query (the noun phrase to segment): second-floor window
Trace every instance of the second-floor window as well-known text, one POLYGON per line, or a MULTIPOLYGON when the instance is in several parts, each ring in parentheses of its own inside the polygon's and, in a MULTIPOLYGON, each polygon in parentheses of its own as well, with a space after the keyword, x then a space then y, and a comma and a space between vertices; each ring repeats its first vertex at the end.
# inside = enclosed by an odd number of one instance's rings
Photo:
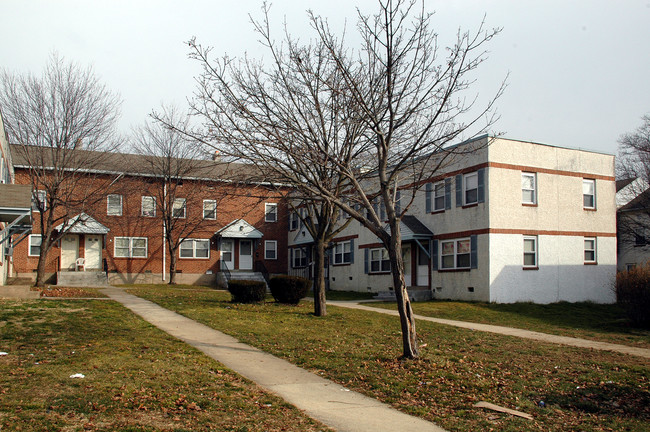
POLYGON ((278 217, 277 211, 278 212, 276 203, 265 203, 265 222, 276 222, 278 217))
POLYGON ((528 173, 524 172, 521 177, 522 189, 522 204, 536 204, 536 173, 528 173))
POLYGON ((464 199, 463 203, 466 205, 478 203, 478 172, 472 172, 474 173, 465 174, 463 178, 463 195, 464 199))
POLYGON ((298 229, 299 225, 299 220, 298 213, 294 211, 290 215, 289 226, 289 230, 292 231, 298 229))
POLYGON ((186 216, 186 199, 184 198, 177 198, 173 200, 172 210, 172 214, 174 218, 185 218, 186 216))
POLYGON ((107 215, 116 216, 122 216, 122 195, 114 194, 108 194, 107 197, 107 215))
POLYGON ((433 189, 433 210, 436 211, 444 210, 446 206, 445 205, 445 181, 439 182, 434 184, 433 189))
POLYGON ((145 217, 156 217, 156 201, 155 197, 151 196, 142 196, 141 211, 141 215, 145 217))
POLYGON ((210 220, 214 220, 216 219, 217 211, 217 204, 216 200, 203 200, 203 218, 206 219, 210 220))
POLYGON ((32 192, 32 210, 40 212, 47 210, 46 199, 47 195, 45 190, 38 190, 32 192))
POLYGON ((596 202, 595 179, 583 179, 583 207, 586 209, 596 209, 596 202))

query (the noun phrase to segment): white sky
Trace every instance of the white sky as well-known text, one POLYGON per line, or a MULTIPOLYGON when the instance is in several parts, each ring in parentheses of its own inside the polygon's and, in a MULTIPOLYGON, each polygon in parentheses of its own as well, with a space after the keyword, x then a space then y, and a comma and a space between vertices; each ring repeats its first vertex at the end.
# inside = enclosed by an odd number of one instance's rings
MULTIPOLYGON (((536 0, 447 0, 426 2, 427 10, 435 11, 434 24, 442 40, 451 41, 458 28, 475 30, 485 14, 488 27, 503 27, 503 31, 489 46, 490 58, 480 69, 474 90, 485 96, 493 93, 509 71, 508 89, 497 105, 501 118, 494 130, 513 138, 611 153, 616 153, 618 136, 639 127, 642 114, 650 113, 650 0, 536 0)), ((246 52, 256 57, 262 55, 247 14, 260 18, 261 1, 255 0, 37 0, 0 0, 0 66, 11 71, 40 73, 50 54, 55 50, 67 60, 93 66, 97 75, 123 99, 121 129, 125 132, 144 121, 148 113, 162 103, 185 106, 185 100, 194 90, 194 77, 200 69, 187 58, 188 46, 183 43, 195 35, 200 43, 214 47, 214 53, 240 57, 246 52)), ((376 9, 376 0, 274 0, 272 19, 279 33, 285 16, 292 34, 308 39, 310 35, 305 10, 311 8, 340 29, 347 19, 348 34, 352 36, 356 22, 355 5, 368 14, 376 9)))

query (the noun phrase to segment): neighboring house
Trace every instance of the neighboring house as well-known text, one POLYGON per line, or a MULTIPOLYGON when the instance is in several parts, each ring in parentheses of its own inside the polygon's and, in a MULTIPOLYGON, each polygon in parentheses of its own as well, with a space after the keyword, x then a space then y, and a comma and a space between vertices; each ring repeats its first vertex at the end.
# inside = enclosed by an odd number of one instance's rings
POLYGON ((14 185, 14 172, 11 154, 1 115, 0 116, 0 285, 5 285, 8 276, 12 276, 11 271, 11 263, 14 245, 22 241, 31 229, 31 187, 24 185, 14 185))
MULTIPOLYGON (((234 277, 249 278, 264 273, 285 273, 287 265, 286 207, 278 190, 270 184, 249 180, 258 174, 249 165, 196 160, 196 172, 181 179, 173 205, 173 216, 196 225, 185 234, 177 255, 177 283, 214 285, 219 274, 226 271, 234 277)), ((156 176, 152 174, 146 156, 112 153, 91 173, 85 186, 93 182, 102 182, 107 185, 99 199, 70 218, 66 225, 60 224, 55 230, 67 233, 49 253, 46 270, 50 277, 58 272, 87 271, 107 271, 109 283, 159 283, 169 280, 169 259, 167 247, 163 240, 164 230, 159 204, 161 186, 156 176)), ((41 229, 35 221, 33 233, 14 250, 14 269, 18 276, 35 278, 41 229)), ((14 166, 17 183, 30 184, 30 179, 24 162, 14 151, 14 166)))
POLYGON ((618 271, 629 270, 639 265, 643 265, 650 260, 650 190, 647 183, 640 178, 619 180, 616 182, 617 190, 616 198, 617 208, 618 256, 618 271))
MULTIPOLYGON (((608 303, 616 301, 612 287, 616 270, 616 222, 614 156, 509 139, 495 138, 490 144, 446 167, 422 186, 413 205, 401 222, 406 281, 410 297, 484 301, 504 303, 527 301, 539 303, 589 301, 608 303)), ((385 293, 393 289, 387 252, 375 236, 354 220, 333 243, 329 261, 329 289, 385 293)), ((309 243, 298 224, 289 234, 290 272, 297 268, 309 266, 309 243)), ((487 143, 488 137, 483 136, 459 145, 466 146, 487 143)))

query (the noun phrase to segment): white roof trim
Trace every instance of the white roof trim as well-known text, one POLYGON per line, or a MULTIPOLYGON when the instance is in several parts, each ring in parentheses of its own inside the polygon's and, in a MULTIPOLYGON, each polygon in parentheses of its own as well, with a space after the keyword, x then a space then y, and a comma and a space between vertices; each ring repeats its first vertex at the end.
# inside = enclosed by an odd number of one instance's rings
POLYGON ((258 230, 250 224, 243 219, 237 219, 220 229, 215 234, 223 238, 234 238, 255 239, 259 239, 263 237, 262 232, 258 230))
POLYGON ((55 227, 58 232, 65 231, 71 234, 106 234, 111 230, 87 214, 83 212, 72 218, 65 223, 65 229, 63 223, 55 227))

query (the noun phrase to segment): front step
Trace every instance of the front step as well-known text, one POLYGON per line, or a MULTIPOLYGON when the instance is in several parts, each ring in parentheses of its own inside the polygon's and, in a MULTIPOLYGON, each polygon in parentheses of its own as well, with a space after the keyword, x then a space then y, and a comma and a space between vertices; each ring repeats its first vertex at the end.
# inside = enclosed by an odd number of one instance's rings
POLYGON ((57 286, 82 287, 105 287, 109 286, 106 272, 92 271, 85 272, 85 271, 78 272, 64 271, 59 271, 57 274, 57 286))
MULTIPOLYGON (((408 287, 407 291, 409 299, 413 302, 422 301, 426 301, 431 300, 433 296, 430 290, 426 289, 418 289, 414 287, 408 287)), ((385 301, 396 301, 395 291, 385 291, 383 292, 378 292, 374 297, 374 299, 385 301)))
POLYGON ((13 285, 0 286, 0 298, 15 299, 36 299, 40 298, 40 292, 36 290, 31 290, 31 285, 19 285, 15 284, 13 285))

